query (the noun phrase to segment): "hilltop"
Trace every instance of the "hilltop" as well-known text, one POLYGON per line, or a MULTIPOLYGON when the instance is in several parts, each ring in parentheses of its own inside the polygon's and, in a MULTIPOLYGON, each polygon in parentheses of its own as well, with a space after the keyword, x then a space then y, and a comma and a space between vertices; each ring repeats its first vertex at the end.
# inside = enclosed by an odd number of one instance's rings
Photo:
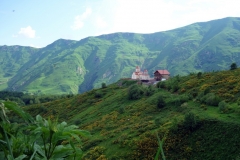
POLYGON ((186 76, 175 76, 166 81, 161 82, 154 86, 141 85, 135 81, 122 79, 113 84, 89 91, 82 94, 67 98, 59 99, 55 101, 25 107, 25 109, 33 115, 41 114, 46 117, 54 118, 58 117, 60 121, 65 121, 77 125, 82 129, 90 131, 92 137, 83 140, 83 150, 85 154, 84 159, 95 159, 99 158, 116 159, 153 159, 157 151, 157 132, 161 140, 165 139, 163 147, 167 159, 236 159, 239 157, 240 137, 239 133, 240 129, 240 96, 239 91, 240 83, 239 79, 240 69, 235 70, 192 73, 186 76))
POLYGON ((101 87, 102 83, 110 84, 117 81, 121 78, 130 77, 133 71, 136 66, 146 69, 151 73, 158 69, 166 69, 173 75, 185 75, 195 72, 203 72, 225 70, 234 62, 240 64, 239 52, 240 50, 240 18, 225 18, 206 22, 196 23, 183 27, 168 31, 149 34, 125 33, 117 33, 109 34, 93 37, 88 37, 79 41, 68 40, 60 39, 45 47, 38 49, 30 47, 14 46, 0 46, 0 90, 20 91, 25 93, 36 94, 74 94, 86 92, 92 89, 101 87))

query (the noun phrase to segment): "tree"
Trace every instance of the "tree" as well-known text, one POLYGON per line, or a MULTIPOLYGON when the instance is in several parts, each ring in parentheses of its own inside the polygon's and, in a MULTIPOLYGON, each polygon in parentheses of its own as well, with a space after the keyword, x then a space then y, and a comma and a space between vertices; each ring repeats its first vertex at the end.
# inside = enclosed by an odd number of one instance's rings
POLYGON ((106 86, 107 88, 106 83, 102 83, 102 88, 106 88, 106 86))
POLYGON ((202 74, 202 72, 198 72, 197 74, 197 78, 201 78, 202 74))
POLYGON ((236 63, 232 63, 230 67, 230 70, 234 70, 237 69, 237 64, 236 63))

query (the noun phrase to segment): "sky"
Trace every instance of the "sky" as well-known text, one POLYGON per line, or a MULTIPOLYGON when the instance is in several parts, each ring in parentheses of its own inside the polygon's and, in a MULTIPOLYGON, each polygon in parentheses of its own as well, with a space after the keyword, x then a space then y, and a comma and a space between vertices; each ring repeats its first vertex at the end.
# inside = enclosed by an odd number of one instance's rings
POLYGON ((86 37, 119 32, 147 33, 151 33, 170 30, 191 24, 197 22, 202 22, 229 17, 240 17, 240 0, 153 0, 0 0, 0 46, 5 45, 12 46, 10 45, 32 46, 32 47, 41 48, 46 46, 61 38, 63 39, 80 40, 86 37))

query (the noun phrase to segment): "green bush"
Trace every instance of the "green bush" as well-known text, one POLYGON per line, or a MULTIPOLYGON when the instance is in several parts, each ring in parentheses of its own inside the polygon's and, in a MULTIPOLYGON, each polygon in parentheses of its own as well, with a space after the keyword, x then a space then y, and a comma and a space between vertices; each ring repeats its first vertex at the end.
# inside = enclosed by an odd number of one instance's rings
POLYGON ((184 120, 183 124, 185 128, 191 130, 191 131, 195 129, 197 125, 197 120, 195 114, 194 114, 190 112, 190 113, 185 114, 184 116, 184 120))
POLYGON ((102 88, 106 88, 106 86, 107 88, 106 83, 102 83, 102 88))
POLYGON ((201 78, 202 74, 202 72, 198 72, 197 74, 197 78, 201 78))
POLYGON ((173 84, 172 85, 172 92, 177 92, 180 88, 178 84, 179 83, 175 83, 173 84))
POLYGON ((207 105, 218 106, 218 105, 221 100, 220 98, 213 93, 207 93, 209 94, 205 95, 205 102, 207 105))
POLYGON ((204 91, 204 95, 208 95, 206 94, 210 93, 211 89, 211 87, 207 87, 204 91))
POLYGON ((196 99, 202 103, 213 106, 218 106, 218 104, 221 100, 220 97, 219 97, 213 93, 207 93, 205 96, 204 92, 201 92, 197 97, 196 99))
POLYGON ((122 85, 125 86, 129 86, 133 85, 137 83, 137 81, 133 80, 122 80, 122 85))
POLYGON ((181 95, 180 95, 176 97, 172 98, 168 101, 168 103, 177 107, 178 106, 182 106, 180 105, 186 102, 188 102, 189 98, 189 96, 185 94, 181 95))
POLYGON ((189 99, 189 95, 183 94, 179 96, 179 97, 181 104, 188 101, 189 99))
POLYGON ((161 81, 157 83, 157 88, 166 88, 166 82, 165 81, 161 81))
POLYGON ((157 102, 157 108, 164 108, 166 104, 166 103, 163 96, 159 96, 157 102))
POLYGON ((190 93, 194 99, 195 98, 198 96, 198 91, 196 89, 192 89, 190 92, 190 93))
POLYGON ((236 63, 232 63, 230 67, 230 70, 234 70, 237 69, 237 64, 236 63))
POLYGON ((204 96, 204 92, 201 92, 197 95, 196 100, 197 100, 202 103, 206 100, 203 100, 204 96))
POLYGON ((94 98, 102 98, 103 97, 103 93, 100 91, 96 91, 94 96, 96 97, 94 98))
POLYGON ((81 120, 79 119, 78 119, 74 121, 74 124, 77 125, 81 124, 81 120))
POLYGON ((154 94, 155 90, 152 85, 149 85, 148 88, 146 88, 144 92, 146 96, 150 96, 154 94))
POLYGON ((228 108, 228 104, 224 101, 220 101, 222 102, 219 102, 218 107, 219 107, 219 111, 223 113, 224 112, 226 112, 228 108))
POLYGON ((142 96, 144 92, 141 86, 136 84, 131 86, 130 86, 128 90, 128 99, 133 100, 135 100, 141 98, 141 96, 142 96))

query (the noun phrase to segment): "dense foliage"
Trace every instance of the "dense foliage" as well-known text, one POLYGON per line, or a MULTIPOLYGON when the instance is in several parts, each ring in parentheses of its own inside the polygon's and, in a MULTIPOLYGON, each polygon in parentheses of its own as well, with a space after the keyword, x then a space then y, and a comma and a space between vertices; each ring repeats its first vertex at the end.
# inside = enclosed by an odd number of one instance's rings
POLYGON ((15 160, 31 159, 42 160, 67 159, 71 160, 75 159, 80 160, 83 154, 81 149, 79 145, 81 141, 79 136, 84 136, 88 135, 88 133, 79 129, 74 125, 69 125, 65 122, 59 123, 55 120, 48 119, 48 120, 43 119, 40 115, 36 116, 36 121, 30 115, 25 112, 13 102, 0 101, 0 152, 0 159, 15 160), (11 111, 21 117, 25 121, 20 123, 14 122, 10 122, 6 113, 7 111, 11 111))
POLYGON ((69 98, 73 96, 72 94, 66 95, 34 95, 24 94, 23 92, 5 91, 0 91, 0 99, 4 100, 8 100, 13 101, 17 103, 21 106, 28 105, 43 103, 44 103, 52 101, 63 98, 69 98))

